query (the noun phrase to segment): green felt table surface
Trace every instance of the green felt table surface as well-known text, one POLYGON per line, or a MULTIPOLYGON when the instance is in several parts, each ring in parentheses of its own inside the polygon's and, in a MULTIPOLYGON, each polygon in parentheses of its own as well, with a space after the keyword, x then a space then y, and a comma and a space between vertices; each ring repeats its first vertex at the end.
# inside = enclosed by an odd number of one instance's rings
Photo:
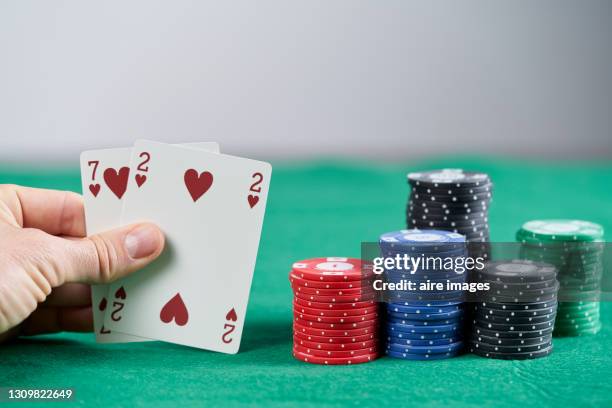
MULTIPOLYGON (((612 232, 612 163, 532 163, 520 161, 467 158, 397 164, 324 162, 278 165, 274 169, 267 211, 240 353, 234 356, 161 343, 97 345, 92 334, 59 334, 26 339, 0 346, 0 386, 25 387, 73 387, 76 391, 76 402, 66 404, 101 406, 311 406, 322 407, 363 406, 480 407, 494 404, 498 407, 557 406, 612 406, 612 304, 602 304, 603 330, 596 336, 554 339, 555 351, 550 357, 531 361, 500 361, 469 355, 442 361, 415 362, 383 358, 371 363, 352 366, 316 366, 296 361, 291 354, 292 293, 286 276, 293 261, 318 256, 360 256, 360 241, 375 241, 380 233, 403 228, 408 187, 405 180, 406 171, 445 167, 457 167, 488 172, 495 183, 494 200, 490 210, 491 240, 513 242, 516 229, 526 220, 540 218, 573 218, 593 220, 612 232)), ((0 182, 80 191, 78 168, 0 168, 0 182)))

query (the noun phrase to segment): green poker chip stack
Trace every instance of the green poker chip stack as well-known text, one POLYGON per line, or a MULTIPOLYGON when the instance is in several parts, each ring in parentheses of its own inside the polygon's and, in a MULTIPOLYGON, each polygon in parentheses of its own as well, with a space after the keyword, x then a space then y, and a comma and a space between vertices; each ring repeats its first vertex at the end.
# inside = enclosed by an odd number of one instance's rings
POLYGON ((557 267, 559 272, 557 278, 560 284, 558 297, 559 301, 554 330, 555 336, 577 336, 597 333, 601 328, 599 300, 603 270, 604 231, 602 226, 588 221, 572 220, 536 220, 525 223, 518 231, 515 238, 521 243, 520 258, 549 263, 557 267))

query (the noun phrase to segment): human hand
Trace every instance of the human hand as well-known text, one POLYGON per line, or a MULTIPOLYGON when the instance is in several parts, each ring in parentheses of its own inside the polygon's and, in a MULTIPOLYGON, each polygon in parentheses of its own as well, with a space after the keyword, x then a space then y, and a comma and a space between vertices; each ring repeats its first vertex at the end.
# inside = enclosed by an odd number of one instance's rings
POLYGON ((11 185, 0 185, 0 341, 20 335, 31 335, 64 331, 92 331, 93 321, 89 283, 107 283, 123 277, 145 266, 159 256, 164 246, 164 236, 157 226, 149 223, 132 224, 85 238, 85 221, 82 197, 75 193, 61 191, 37 189, 11 185))

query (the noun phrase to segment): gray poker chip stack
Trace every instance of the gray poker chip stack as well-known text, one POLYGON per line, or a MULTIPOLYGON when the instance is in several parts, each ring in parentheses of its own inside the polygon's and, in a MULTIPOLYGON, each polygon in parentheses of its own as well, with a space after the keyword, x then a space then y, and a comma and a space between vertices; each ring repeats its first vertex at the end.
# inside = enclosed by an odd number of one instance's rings
POLYGON ((473 299, 472 306, 471 337, 468 350, 479 356, 499 359, 533 359, 548 356, 553 352, 552 336, 557 309, 557 300, 559 285, 557 278, 557 270, 553 265, 527 260, 510 260, 487 263, 485 269, 472 271, 470 275, 470 282, 489 283, 490 290, 481 292, 477 299, 473 299))
POLYGON ((488 211, 492 198, 493 183, 486 173, 466 172, 461 169, 444 169, 431 171, 408 173, 407 179, 411 188, 406 211, 406 219, 408 228, 445 230, 465 235, 470 255, 488 257, 489 251, 488 247, 489 235, 488 211))

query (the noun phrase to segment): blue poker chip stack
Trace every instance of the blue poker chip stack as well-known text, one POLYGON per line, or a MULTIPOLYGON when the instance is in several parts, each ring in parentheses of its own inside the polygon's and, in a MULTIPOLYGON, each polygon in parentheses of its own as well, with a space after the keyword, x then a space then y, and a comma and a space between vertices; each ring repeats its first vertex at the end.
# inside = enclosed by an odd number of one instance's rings
POLYGON ((461 269, 450 265, 459 265, 456 261, 467 256, 466 240, 463 235, 449 231, 412 229, 386 233, 381 236, 379 242, 381 254, 385 258, 422 260, 417 264, 400 263, 384 269, 385 282, 394 284, 410 282, 414 285, 410 288, 388 289, 384 294, 386 305, 386 354, 390 357, 411 360, 430 360, 450 358, 458 355, 464 350, 464 291, 449 286, 449 283, 467 283, 467 273, 461 269), (444 260, 442 264, 437 259, 444 260))

